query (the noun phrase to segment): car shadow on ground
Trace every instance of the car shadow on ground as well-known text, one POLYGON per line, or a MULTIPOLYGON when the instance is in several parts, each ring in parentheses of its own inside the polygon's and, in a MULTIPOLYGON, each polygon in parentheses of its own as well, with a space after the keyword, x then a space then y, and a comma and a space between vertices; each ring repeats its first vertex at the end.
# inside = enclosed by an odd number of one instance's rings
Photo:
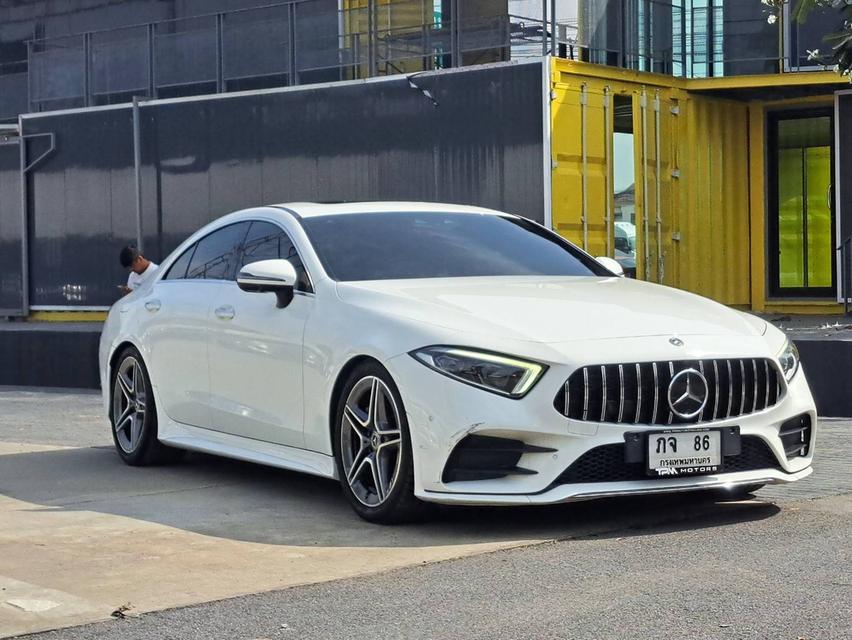
POLYGON ((506 541, 559 539, 606 535, 649 535, 677 528, 708 528, 770 518, 781 511, 776 505, 758 500, 720 504, 698 493, 616 498, 542 507, 436 507, 423 522, 395 527, 376 526, 358 519, 342 495, 337 481, 199 454, 189 454, 183 462, 171 466, 142 468, 125 466, 110 447, 93 447, 12 454, 0 457, 0 495, 30 504, 29 510, 91 511, 151 522, 205 535, 227 539, 277 545, 341 547, 410 547, 469 544, 506 541))

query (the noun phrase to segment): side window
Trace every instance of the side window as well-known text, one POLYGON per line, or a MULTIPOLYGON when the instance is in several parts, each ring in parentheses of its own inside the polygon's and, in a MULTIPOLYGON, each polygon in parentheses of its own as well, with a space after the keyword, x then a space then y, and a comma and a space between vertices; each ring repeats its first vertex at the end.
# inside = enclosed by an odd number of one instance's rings
POLYGON ((187 269, 194 252, 198 244, 193 244, 181 254, 181 255, 171 266, 163 279, 166 280, 185 279, 186 275, 187 269))
POLYGON ((311 291, 310 282, 301 260, 293 244, 284 230, 272 223, 255 220, 252 224, 245 241, 239 268, 253 262, 272 259, 288 259, 293 265, 297 275, 297 291, 311 291))
POLYGON ((264 260, 277 259, 281 258, 281 246, 290 244, 289 238, 281 228, 271 223, 259 221, 252 222, 245 241, 240 263, 240 268, 250 263, 264 260))
POLYGON ((249 226, 249 222, 241 222, 225 227, 213 232, 199 241, 194 254, 190 262, 186 277, 190 279, 206 279, 229 280, 235 278, 238 255, 249 226))

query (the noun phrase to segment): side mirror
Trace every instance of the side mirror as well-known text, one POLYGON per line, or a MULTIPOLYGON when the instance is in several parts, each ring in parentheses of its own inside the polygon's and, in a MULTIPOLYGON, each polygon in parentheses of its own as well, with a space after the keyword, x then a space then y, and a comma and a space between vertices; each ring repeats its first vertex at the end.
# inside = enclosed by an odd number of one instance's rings
POLYGON ((255 262, 244 266, 240 271, 237 277, 237 284, 241 290, 254 293, 275 293, 277 298, 277 308, 284 308, 289 305, 293 298, 297 276, 292 263, 284 259, 275 259, 255 262))
POLYGON ((612 258, 604 256, 596 258, 597 262, 613 273, 615 275, 619 277, 624 277, 624 272, 623 268, 620 263, 616 260, 612 258))

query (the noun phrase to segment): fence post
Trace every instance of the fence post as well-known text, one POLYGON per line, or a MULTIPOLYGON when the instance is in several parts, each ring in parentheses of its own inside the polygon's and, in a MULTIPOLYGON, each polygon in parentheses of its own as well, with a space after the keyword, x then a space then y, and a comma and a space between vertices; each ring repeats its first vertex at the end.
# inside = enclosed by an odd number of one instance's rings
POLYGON ((461 67, 463 63, 462 59, 461 42, 461 13, 459 4, 459 0, 451 0, 451 37, 452 67, 461 67))
POLYGON ((224 67, 224 44, 223 40, 224 20, 224 14, 216 13, 216 75, 217 93, 225 93, 224 67))
POLYGON ((28 112, 35 112, 33 98, 34 71, 35 67, 33 63, 33 41, 26 41, 27 53, 27 102, 28 112))
POLYGON ((138 96, 134 96, 132 103, 132 114, 133 136, 135 191, 136 222, 137 242, 137 247, 140 252, 144 252, 143 245, 144 241, 143 228, 141 158, 141 125, 140 108, 138 96))
POLYGON ((551 0, 551 44, 550 51, 551 55, 556 56, 558 51, 557 40, 557 4, 556 0, 551 0))
POLYGON ((288 77, 290 86, 294 86, 299 84, 297 68, 297 55, 296 32, 296 4, 291 2, 288 7, 288 77))
POLYGON ((156 98, 156 86, 155 63, 155 26, 152 22, 147 25, 147 48, 148 59, 147 63, 148 77, 148 96, 151 100, 156 98))
POLYGON ((83 86, 83 103, 86 107, 91 106, 91 33, 85 33, 83 36, 83 51, 84 63, 83 86))

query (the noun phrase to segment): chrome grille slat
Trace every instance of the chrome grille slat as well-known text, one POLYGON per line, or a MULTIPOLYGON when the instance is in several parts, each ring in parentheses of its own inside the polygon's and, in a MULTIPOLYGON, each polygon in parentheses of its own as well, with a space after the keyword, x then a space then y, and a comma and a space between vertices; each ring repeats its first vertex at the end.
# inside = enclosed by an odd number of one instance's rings
POLYGON ((728 405, 727 409, 726 418, 731 417, 733 394, 733 375, 732 368, 730 360, 726 360, 727 365, 729 386, 728 401, 728 405))
MULTIPOLYGON (((669 365, 670 383, 674 376, 674 363, 670 360, 668 364, 669 365)), ((674 419, 674 414, 669 410, 667 424, 671 425, 674 419)), ((668 397, 668 394, 665 395, 668 397)))
MULTIPOLYGON (((718 415, 719 395, 719 379, 718 364, 716 360, 713 361, 715 391, 714 406, 712 415, 712 419, 716 419, 720 416, 718 415)), ((566 403, 566 407, 568 406, 566 403)))
POLYGON ((753 406, 751 412, 753 413, 757 411, 758 385, 757 362, 755 359, 752 359, 752 363, 754 378, 754 387, 753 406))
POLYGON ((765 408, 769 406, 770 376, 770 372, 769 365, 768 361, 764 360, 765 370, 765 388, 766 386, 764 407, 765 408))
POLYGON ((652 366, 653 370, 654 378, 654 393, 653 408, 651 416, 651 422, 652 424, 656 423, 657 416, 658 400, 659 386, 658 367, 655 361, 652 366))
POLYGON ((638 424, 640 420, 641 415, 642 401, 642 384, 641 365, 638 363, 636 363, 637 383, 637 395, 636 412, 635 417, 634 424, 638 424))
POLYGON ((772 407, 782 399, 784 392, 783 380, 776 364, 769 358, 721 358, 701 360, 670 360, 653 362, 597 364, 580 367, 569 378, 557 394, 554 403, 559 411, 571 419, 617 424, 674 425, 704 423, 752 414, 772 407), (692 419, 681 418, 672 412, 668 402, 669 386, 675 374, 687 369, 694 369, 703 375, 707 383, 708 402, 700 414, 692 419))

